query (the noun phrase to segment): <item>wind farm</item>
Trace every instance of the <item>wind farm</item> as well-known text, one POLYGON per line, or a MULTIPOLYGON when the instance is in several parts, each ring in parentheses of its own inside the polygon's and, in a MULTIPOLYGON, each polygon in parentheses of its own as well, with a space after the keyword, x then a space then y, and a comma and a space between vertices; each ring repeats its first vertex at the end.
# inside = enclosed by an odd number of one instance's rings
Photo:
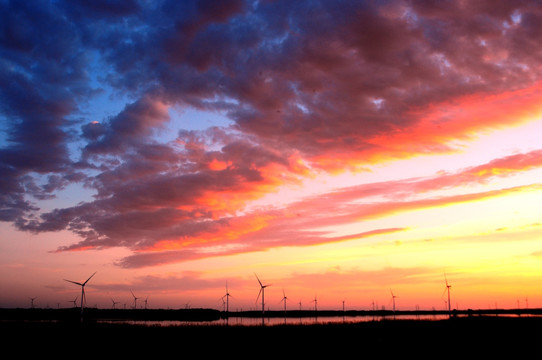
MULTIPOLYGON (((142 305, 137 302, 142 298, 137 296, 132 289, 128 289, 133 305, 128 309, 120 309, 116 306, 121 302, 110 298, 111 308, 100 308, 87 305, 87 295, 84 289, 97 272, 95 272, 83 282, 62 279, 65 281, 80 286, 82 292, 72 300, 65 300, 73 305, 56 312, 48 306, 40 309, 35 304, 36 297, 29 297, 30 301, 29 309, 17 308, 18 313, 22 314, 27 310, 33 310, 25 313, 34 316, 44 310, 41 314, 49 313, 46 317, 52 319, 55 314, 63 318, 72 313, 71 309, 78 309, 80 316, 91 321, 104 318, 147 320, 181 320, 185 318, 188 321, 204 319, 219 324, 222 319, 262 319, 261 325, 272 325, 277 323, 273 319, 281 318, 296 319, 305 319, 302 323, 307 324, 318 323, 318 319, 323 323, 334 322, 341 318, 343 322, 361 322, 378 320, 407 319, 441 320, 455 318, 488 316, 493 317, 503 316, 507 317, 538 316, 542 314, 542 309, 529 307, 526 299, 524 308, 517 299, 517 307, 503 308, 491 307, 474 309, 468 308, 451 308, 451 285, 445 273, 444 282, 445 287, 441 297, 446 297, 444 308, 433 307, 424 309, 417 305, 413 308, 398 307, 396 301, 398 297, 392 288, 389 288, 389 307, 381 306, 380 308, 374 300, 361 307, 350 306, 348 311, 345 307, 345 299, 336 298, 336 306, 327 309, 318 307, 319 301, 317 294, 307 300, 312 306, 302 309, 302 300, 298 301, 299 309, 290 309, 287 305, 286 289, 282 287, 281 296, 277 302, 278 306, 272 307, 267 300, 270 296, 277 298, 278 294, 266 292, 272 284, 263 283, 258 276, 254 273, 258 286, 253 288, 258 291, 254 307, 240 308, 237 303, 234 310, 231 309, 231 298, 230 287, 226 280, 225 293, 219 298, 223 306, 212 307, 200 306, 180 306, 175 310, 171 308, 150 308, 148 304, 149 294, 145 298, 142 305), (205 314, 201 318, 193 314, 205 314)), ((252 321, 245 321, 237 320, 238 324, 252 325, 252 321)), ((8 314, 10 309, 4 309, 4 314, 8 314)), ((94 297, 99 293, 93 292, 94 297)))
MULTIPOLYGON (((121 309, 115 307, 119 302, 110 297, 112 308, 99 308, 86 305, 86 301, 77 307, 76 299, 68 301, 74 306, 65 308, 39 308, 32 302, 29 308, 0 309, 0 329, 11 329, 10 336, 23 333, 36 336, 43 342, 60 337, 64 339, 81 335, 107 344, 106 334, 120 340, 129 341, 133 336, 150 338, 140 346, 147 351, 151 349, 144 346, 159 342, 167 347, 175 343, 174 339, 181 336, 188 344, 185 350, 196 346, 204 346, 210 339, 221 346, 226 346, 240 338, 255 343, 262 337, 271 342, 286 341, 292 351, 302 351, 306 353, 348 350, 362 339, 366 352, 371 352, 387 345, 387 337, 395 333, 391 352, 415 348, 417 352, 439 348, 449 341, 454 341, 454 351, 490 351, 486 344, 506 338, 511 345, 515 341, 534 341, 535 331, 542 323, 542 309, 522 307, 503 309, 492 308, 482 309, 451 309, 449 299, 444 309, 402 309, 394 302, 397 297, 393 289, 389 289, 391 308, 378 307, 373 300, 365 309, 345 308, 345 299, 337 297, 336 309, 319 308, 319 297, 315 294, 309 301, 312 305, 303 310, 299 300, 299 309, 287 308, 286 288, 270 293, 271 284, 262 282, 255 273, 257 284, 252 290, 258 290, 255 308, 230 310, 230 298, 237 300, 230 293, 230 287, 227 281, 225 293, 219 298, 223 305, 222 309, 199 307, 180 307, 175 309, 149 308, 147 302, 150 296, 146 296, 144 304, 138 306, 136 293, 141 291, 127 291, 133 300, 133 307, 121 309), (316 340, 320 342, 317 349, 303 345, 316 340), (276 307, 272 307, 269 299, 274 297, 278 299, 276 307), (163 344, 164 339, 169 339, 170 343, 163 344), (337 349, 334 344, 343 344, 337 349)), ((93 285, 88 281, 95 276, 95 272, 84 282, 67 281, 81 286, 81 299, 89 299, 84 287, 93 285)), ((445 292, 450 300, 450 284, 445 276, 445 292)))

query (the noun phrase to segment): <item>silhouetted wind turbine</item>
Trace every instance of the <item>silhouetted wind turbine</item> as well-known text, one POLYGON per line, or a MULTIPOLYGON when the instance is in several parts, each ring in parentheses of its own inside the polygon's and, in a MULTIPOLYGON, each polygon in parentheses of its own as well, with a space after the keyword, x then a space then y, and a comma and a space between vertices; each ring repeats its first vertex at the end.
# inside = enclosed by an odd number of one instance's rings
POLYGON ((145 311, 147 308, 148 300, 148 296, 147 296, 144 301, 145 305, 144 306, 145 311))
POLYGON ((448 311, 450 314, 451 310, 450 293, 451 284, 450 286, 447 280, 446 275, 445 276, 445 281, 446 287, 445 291, 447 291, 447 295, 448 311))
POLYGON ((222 298, 223 302, 225 297, 226 298, 225 302, 226 310, 227 314, 229 311, 229 297, 231 297, 231 295, 229 294, 227 282, 226 283, 226 293, 222 298))
POLYGON ((283 299, 282 297, 281 302, 284 302, 284 311, 285 313, 287 308, 286 304, 286 300, 288 299, 285 294, 284 289, 283 290, 283 299))
POLYGON ((112 304, 113 309, 115 309, 115 305, 119 302, 116 302, 112 299, 111 298, 112 304))
POLYGON ((86 301, 84 287, 87 283, 96 273, 96 272, 92 274, 85 282, 81 283, 69 280, 64 279, 65 281, 70 282, 74 284, 82 286, 81 287, 81 294, 82 292, 81 299, 81 316, 83 313, 84 304, 86 301))
POLYGON ((139 299, 139 298, 135 296, 133 292, 130 290, 131 293, 134 299, 134 309, 137 309, 137 299, 139 299))
POLYGON ((34 300, 38 298, 36 297, 29 297, 29 298, 31 302, 31 307, 33 310, 34 306, 34 300))
POLYGON ((76 306, 76 301, 78 297, 77 295, 76 298, 73 300, 72 300, 68 302, 72 302, 75 308, 77 305, 76 306))
POLYGON ((260 290, 257 297, 256 302, 257 302, 261 294, 262 302, 262 315, 264 312, 264 308, 265 304, 264 297, 264 291, 266 287, 271 286, 271 284, 269 284, 263 285, 259 278, 258 278, 256 274, 255 275, 260 285, 260 290))
POLYGON ((318 313, 317 310, 317 298, 315 294, 314 300, 310 301, 313 302, 314 302, 314 310, 315 314, 314 314, 316 322, 317 320, 318 313))
POLYGON ((390 290, 390 294, 391 292, 392 299, 391 299, 393 303, 393 311, 395 314, 395 299, 396 297, 391 289, 390 290))

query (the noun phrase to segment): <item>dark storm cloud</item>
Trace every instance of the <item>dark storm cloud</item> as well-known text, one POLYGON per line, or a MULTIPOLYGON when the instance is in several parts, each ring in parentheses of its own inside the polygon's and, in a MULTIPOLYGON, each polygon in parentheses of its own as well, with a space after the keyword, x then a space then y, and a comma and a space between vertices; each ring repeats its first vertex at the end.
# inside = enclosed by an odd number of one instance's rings
MULTIPOLYGON (((488 95, 530 87, 540 79, 540 4, 530 1, 295 1, 143 1, 0 1, 0 104, 3 135, 0 139, 0 220, 13 222, 21 229, 36 232, 68 229, 82 237, 81 242, 59 250, 124 246, 135 249, 151 248, 163 241, 197 242, 199 238, 212 238, 236 225, 235 218, 248 202, 305 173, 304 163, 323 169, 343 166, 350 158, 363 159, 367 151, 386 151, 385 145, 372 141, 379 136, 402 133, 415 125, 436 106, 476 94, 488 95), (159 141, 171 120, 171 107, 190 108, 225 113, 233 123, 232 127, 179 131, 173 140, 159 141), (95 191, 95 197, 73 206, 40 213, 37 200, 51 199, 55 192, 76 181, 95 191), (108 91, 129 100, 119 112, 104 119, 82 111, 98 95, 108 91)), ((434 119, 449 136, 456 136, 448 118, 434 119)), ((307 243, 320 240, 320 234, 307 234, 307 243)), ((431 141, 420 133, 419 149, 431 141)), ((430 151, 440 148, 431 142, 430 151)))
POLYGON ((2 171, 1 189, 2 199, 0 206, 3 220, 15 220, 29 210, 35 210, 35 206, 24 195, 33 193, 38 199, 48 197, 55 189, 55 184, 61 185, 58 176, 68 180, 64 173, 71 173, 71 161, 69 157, 68 145, 71 122, 68 118, 77 108, 77 101, 91 94, 93 89, 88 85, 88 78, 84 69, 85 55, 72 23, 47 2, 32 2, 1 1, 0 9, 0 108, 5 140, 0 144, 0 167, 2 171), (38 174, 52 175, 42 189, 32 177, 38 174))

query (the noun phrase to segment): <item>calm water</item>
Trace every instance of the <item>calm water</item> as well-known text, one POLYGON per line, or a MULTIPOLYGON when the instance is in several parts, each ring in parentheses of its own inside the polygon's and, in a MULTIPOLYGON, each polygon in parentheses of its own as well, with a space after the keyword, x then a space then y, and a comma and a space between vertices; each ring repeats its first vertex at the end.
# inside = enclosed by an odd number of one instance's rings
MULTIPOLYGON (((305 325, 335 323, 347 323, 373 321, 378 321, 386 319, 394 319, 394 316, 324 316, 315 318, 313 317, 299 317, 301 318, 289 317, 284 318, 278 317, 263 318, 251 317, 238 317, 232 316, 228 319, 223 319, 211 321, 188 321, 166 320, 153 321, 151 320, 104 320, 101 322, 122 322, 137 325, 159 326, 200 325, 231 325, 254 326, 259 326, 263 324, 271 326, 274 325, 305 325)), ((400 320, 438 320, 447 319, 449 315, 396 315, 395 319, 400 320)))

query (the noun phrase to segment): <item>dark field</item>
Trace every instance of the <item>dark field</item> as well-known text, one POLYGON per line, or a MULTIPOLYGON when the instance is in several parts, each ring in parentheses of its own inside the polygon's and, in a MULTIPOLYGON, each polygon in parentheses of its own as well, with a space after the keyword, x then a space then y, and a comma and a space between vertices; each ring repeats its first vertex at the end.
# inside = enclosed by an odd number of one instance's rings
POLYGON ((431 321, 421 320, 387 320, 345 323, 325 323, 324 317, 321 324, 309 325, 242 326, 230 325, 204 325, 160 326, 132 325, 124 322, 106 323, 89 320, 83 322, 73 319, 65 319, 58 321, 23 320, 14 318, 0 321, 1 336, 4 353, 14 352, 17 357, 42 356, 52 356, 56 358, 79 357, 89 358, 98 356, 110 358, 120 356, 125 360, 136 355, 138 359, 148 356, 153 359, 169 357, 181 359, 207 358, 219 356, 227 358, 266 358, 274 357, 306 359, 310 357, 339 359, 346 358, 388 358, 402 355, 437 359, 442 357, 459 356, 476 357, 487 359, 495 356, 516 359, 523 353, 539 359, 542 342, 542 318, 533 316, 473 316, 431 321))

